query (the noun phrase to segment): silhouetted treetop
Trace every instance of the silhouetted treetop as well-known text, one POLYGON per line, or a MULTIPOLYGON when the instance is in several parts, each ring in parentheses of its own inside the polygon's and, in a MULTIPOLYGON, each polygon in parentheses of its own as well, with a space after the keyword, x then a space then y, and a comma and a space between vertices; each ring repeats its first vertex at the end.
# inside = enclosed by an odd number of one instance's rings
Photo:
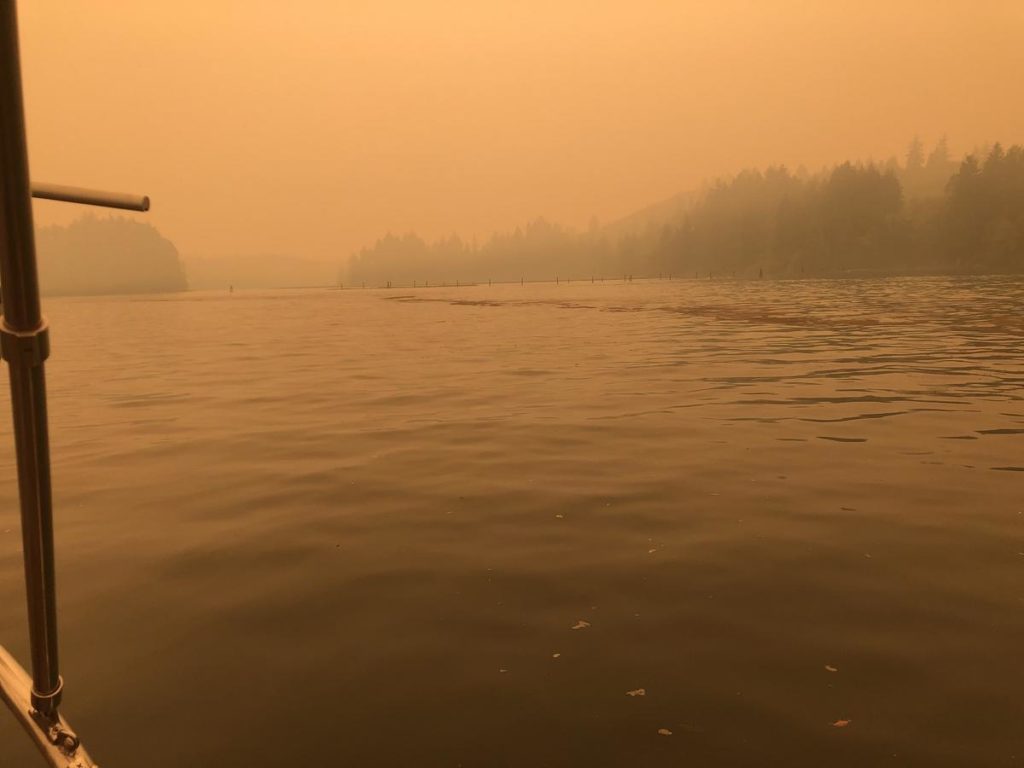
POLYGON ((58 226, 42 227, 36 234, 41 289, 44 294, 69 295, 167 292, 187 290, 185 273, 175 246, 150 225, 123 217, 99 218, 89 214, 64 227, 58 226))

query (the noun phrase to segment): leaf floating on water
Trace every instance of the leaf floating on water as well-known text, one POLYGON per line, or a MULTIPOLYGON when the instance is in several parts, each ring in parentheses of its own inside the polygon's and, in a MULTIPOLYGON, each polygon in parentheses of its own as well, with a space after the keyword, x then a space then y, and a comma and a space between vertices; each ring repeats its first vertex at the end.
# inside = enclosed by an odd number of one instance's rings
POLYGON ((848 719, 840 719, 830 724, 834 727, 841 728, 846 727, 853 721, 848 719))
POLYGON ((638 689, 627 691, 626 695, 633 697, 641 696, 645 696, 646 692, 644 688, 638 688, 638 689))
POLYGON ((557 653, 557 652, 552 654, 552 658, 559 658, 561 655, 561 653, 557 653))
POLYGON ((672 735, 672 731, 668 729, 664 728, 661 728, 656 732, 660 735, 666 736, 670 736, 672 735))
POLYGON ((591 625, 590 623, 584 620, 578 620, 576 624, 570 628, 576 630, 584 629, 590 627, 591 625))
POLYGON ((830 672, 836 673, 839 669, 830 665, 825 665, 825 669, 830 672))
POLYGON ((656 552, 658 550, 655 548, 653 548, 648 550, 648 554, 652 554, 656 552))
POLYGON ((499 671, 501 673, 507 673, 508 671, 508 670, 504 668, 500 668, 499 671))
POLYGON ((559 519, 563 519, 564 518, 564 514, 559 513, 554 516, 559 519))

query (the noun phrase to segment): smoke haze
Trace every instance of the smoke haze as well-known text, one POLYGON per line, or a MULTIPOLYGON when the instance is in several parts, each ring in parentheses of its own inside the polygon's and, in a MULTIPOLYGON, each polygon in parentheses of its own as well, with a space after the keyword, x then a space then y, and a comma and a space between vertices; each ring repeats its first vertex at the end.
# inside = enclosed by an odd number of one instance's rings
MULTIPOLYGON (((931 143, 944 133, 957 156, 988 139, 1020 144, 1024 115, 1018 79, 1024 65, 1024 12, 1016 2, 701 3, 659 2, 312 2, 286 4, 262 0, 128 4, 115 0, 40 0, 21 4, 22 51, 32 172, 35 179, 151 194, 155 205, 147 218, 187 259, 276 253, 335 263, 388 232, 480 237, 541 215, 566 226, 585 227, 594 215, 605 222, 699 184, 706 178, 774 162, 815 170, 831 162, 901 154, 914 133, 931 143)), ((72 206, 38 202, 37 225, 66 224, 79 214, 72 206)))

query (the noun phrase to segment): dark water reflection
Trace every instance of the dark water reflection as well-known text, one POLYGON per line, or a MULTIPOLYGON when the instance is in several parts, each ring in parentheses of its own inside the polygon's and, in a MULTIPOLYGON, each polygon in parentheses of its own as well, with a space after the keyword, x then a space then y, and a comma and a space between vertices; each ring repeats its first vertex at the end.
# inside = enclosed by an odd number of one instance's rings
MULTIPOLYGON (((179 297, 50 300, 54 354, 49 367, 67 711, 102 765, 191 766, 337 764, 396 766, 1013 766, 1024 760, 1024 394, 1024 280, 995 278, 738 283, 684 282, 406 290, 191 294, 179 297)), ((0 642, 27 658, 10 432, 5 420, 0 442, 2 476, 0 642)), ((0 764, 23 765, 31 754, 9 718, 2 723, 0 764)))

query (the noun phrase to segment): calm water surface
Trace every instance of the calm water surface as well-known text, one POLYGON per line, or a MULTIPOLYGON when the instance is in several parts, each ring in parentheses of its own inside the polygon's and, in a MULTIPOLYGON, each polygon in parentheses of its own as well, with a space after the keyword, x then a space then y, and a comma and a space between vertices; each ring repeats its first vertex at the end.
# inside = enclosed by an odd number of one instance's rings
MULTIPOLYGON (((49 367, 66 712, 103 766, 664 766, 1016 766, 1024 758, 1024 280, 994 278, 771 282, 651 282, 375 291, 306 291, 47 300, 54 349, 49 367)), ((3 417, 0 459, 0 643, 28 659, 10 423, 3 417)), ((32 765, 30 748, 10 717, 0 718, 0 765, 32 765)))

